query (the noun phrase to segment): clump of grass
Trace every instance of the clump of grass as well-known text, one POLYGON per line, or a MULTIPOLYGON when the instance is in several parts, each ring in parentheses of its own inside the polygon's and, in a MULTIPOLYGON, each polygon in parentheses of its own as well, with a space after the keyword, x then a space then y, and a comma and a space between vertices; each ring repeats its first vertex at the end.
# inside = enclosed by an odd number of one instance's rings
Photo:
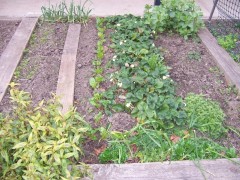
POLYGON ((89 1, 90 0, 87 0, 83 2, 85 3, 81 3, 81 0, 77 5, 72 1, 69 5, 64 1, 63 1, 58 4, 54 5, 50 5, 50 1, 49 3, 49 7, 42 6, 41 8, 43 21, 54 22, 73 22, 71 23, 77 22, 85 24, 89 19, 89 16, 92 10, 88 7, 88 9, 86 6, 89 1))
POLYGON ((203 133, 205 133, 211 137, 214 138, 218 138, 227 131, 226 130, 223 126, 223 122, 225 117, 224 111, 220 108, 219 104, 209 99, 204 98, 203 95, 198 95, 190 93, 185 99, 186 104, 186 108, 185 108, 188 118, 189 129, 196 129, 203 133))

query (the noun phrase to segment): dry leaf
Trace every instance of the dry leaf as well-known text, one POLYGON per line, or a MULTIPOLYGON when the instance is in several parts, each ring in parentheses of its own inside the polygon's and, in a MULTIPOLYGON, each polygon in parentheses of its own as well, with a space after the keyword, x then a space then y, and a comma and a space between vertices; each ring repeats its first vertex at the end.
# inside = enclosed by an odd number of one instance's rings
POLYGON ((106 149, 107 145, 105 144, 100 147, 101 148, 94 149, 94 153, 96 156, 100 156, 98 155, 100 154, 106 149))
POLYGON ((175 135, 171 135, 170 139, 173 143, 177 143, 180 139, 180 137, 175 135))

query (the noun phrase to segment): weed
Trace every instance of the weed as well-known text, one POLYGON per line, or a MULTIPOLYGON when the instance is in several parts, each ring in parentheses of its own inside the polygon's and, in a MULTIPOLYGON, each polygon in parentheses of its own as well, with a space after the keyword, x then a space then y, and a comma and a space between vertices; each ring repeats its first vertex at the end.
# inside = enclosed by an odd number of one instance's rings
POLYGON ((188 118, 188 124, 190 129, 196 129, 204 133, 206 133, 210 136, 214 138, 218 138, 226 132, 226 130, 223 126, 223 122, 225 117, 225 114, 217 103, 210 100, 211 99, 205 99, 202 95, 188 94, 185 100, 186 104, 186 111, 188 118))
POLYGON ((236 43, 238 38, 239 37, 235 34, 236 35, 231 34, 224 36, 220 36, 217 38, 218 42, 222 47, 228 51, 230 51, 230 50, 235 48, 236 47, 236 43))
POLYGON ((191 61, 192 60, 200 61, 201 59, 201 54, 199 52, 195 51, 191 51, 188 53, 188 57, 191 61))

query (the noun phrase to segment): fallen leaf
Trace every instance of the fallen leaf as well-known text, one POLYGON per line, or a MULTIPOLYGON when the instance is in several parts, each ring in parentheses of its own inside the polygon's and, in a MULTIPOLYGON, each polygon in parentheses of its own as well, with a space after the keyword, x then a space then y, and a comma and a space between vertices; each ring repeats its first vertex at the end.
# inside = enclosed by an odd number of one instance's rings
POLYGON ((99 148, 95 149, 97 148, 94 149, 94 153, 96 156, 100 156, 98 155, 100 154, 106 149, 107 145, 105 144, 103 145, 99 148))
POLYGON ((138 151, 138 148, 136 144, 132 144, 131 147, 131 148, 134 154, 135 153, 138 151))
POLYGON ((175 135, 171 135, 170 139, 173 143, 177 143, 180 139, 180 137, 175 135))
POLYGON ((188 135, 190 133, 186 130, 183 131, 184 135, 188 135))

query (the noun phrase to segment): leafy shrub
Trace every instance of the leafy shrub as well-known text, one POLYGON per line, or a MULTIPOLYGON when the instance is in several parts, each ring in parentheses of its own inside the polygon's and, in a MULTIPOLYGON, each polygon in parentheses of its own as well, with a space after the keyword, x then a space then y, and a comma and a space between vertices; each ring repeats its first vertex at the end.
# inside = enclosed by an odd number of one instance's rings
POLYGON ((29 94, 17 89, 15 84, 11 82, 11 88, 10 92, 12 101, 14 105, 13 112, 8 116, 0 116, 0 177, 4 179, 7 178, 11 179, 17 177, 17 179, 61 179, 77 177, 82 177, 87 171, 86 166, 82 164, 82 170, 78 170, 74 171, 75 167, 75 160, 79 160, 79 156, 83 154, 81 147, 81 144, 88 133, 91 129, 81 117, 73 109, 64 115, 59 112, 59 103, 54 99, 51 100, 45 103, 43 101, 38 104, 37 107, 33 107, 29 94), (73 165, 72 172, 69 171, 69 165, 73 165))
POLYGON ((91 12, 91 9, 86 9, 86 3, 89 1, 87 0, 82 4, 81 4, 75 5, 73 1, 72 1, 68 7, 67 3, 65 1, 59 2, 61 3, 54 5, 56 6, 52 5, 49 4, 49 7, 42 6, 41 9, 42 13, 42 17, 44 21, 55 22, 76 22, 85 23, 89 20, 89 16, 91 12))
POLYGON ((218 138, 221 135, 226 131, 224 127, 223 128, 223 123, 225 116, 225 114, 217 103, 212 101, 209 99, 205 99, 202 95, 190 94, 185 98, 186 104, 186 108, 185 108, 188 118, 188 123, 190 128, 195 128, 204 133, 210 134, 209 135, 214 138, 218 138))
POLYGON ((172 30, 176 31, 186 38, 187 38, 196 34, 200 28, 204 26, 202 19, 202 13, 199 7, 195 5, 195 1, 193 0, 162 0, 162 2, 161 6, 156 6, 152 7, 148 5, 146 7, 144 16, 148 25, 156 31, 159 32, 163 32, 168 30, 172 30))

